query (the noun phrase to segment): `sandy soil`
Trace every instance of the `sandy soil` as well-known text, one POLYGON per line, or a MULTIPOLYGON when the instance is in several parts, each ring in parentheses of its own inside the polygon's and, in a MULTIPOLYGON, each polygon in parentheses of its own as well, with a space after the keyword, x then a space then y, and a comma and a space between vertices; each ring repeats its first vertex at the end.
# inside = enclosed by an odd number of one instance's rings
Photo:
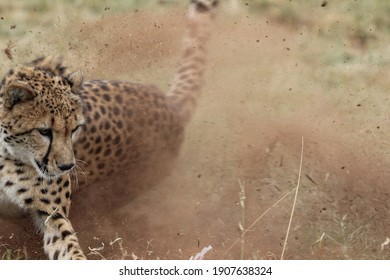
MULTIPOLYGON (((84 249, 90 258, 133 259, 132 254, 141 259, 188 259, 209 244, 214 249, 206 255, 206 259, 239 259, 242 253, 245 259, 279 259, 284 241, 294 198, 293 192, 274 207, 245 234, 245 246, 239 242, 230 248, 240 235, 239 222, 247 228, 276 202, 294 189, 297 183, 301 151, 301 139, 304 138, 302 176, 285 258, 290 259, 390 259, 389 247, 381 245, 389 235, 389 162, 382 122, 384 117, 373 112, 377 108, 367 107, 355 112, 357 106, 350 104, 338 104, 341 100, 328 88, 313 81, 310 74, 313 70, 300 54, 303 48, 315 49, 316 45, 311 45, 309 31, 302 36, 299 32, 263 19, 246 16, 225 16, 218 20, 215 34, 210 45, 210 59, 206 86, 195 117, 189 126, 181 154, 173 167, 156 176, 156 169, 152 173, 124 170, 130 179, 125 181, 117 176, 79 190, 74 196, 71 219, 84 249), (127 186, 130 192, 127 198, 117 197, 116 186, 127 186), (240 184, 244 186, 246 197, 244 211, 239 202, 240 184)), ((65 57, 73 66, 83 68, 90 78, 117 78, 156 83, 165 89, 169 84, 180 47, 180 35, 183 30, 183 12, 169 12, 161 14, 135 13, 131 15, 106 17, 94 23, 85 24, 70 40, 66 33, 55 35, 47 40, 54 43, 60 36, 69 40, 69 48, 65 57)), ((0 218, 0 242, 13 249, 26 247, 29 259, 43 258, 41 240, 28 218, 16 219, 0 218)), ((51 44, 44 51, 56 51, 57 45, 51 44)))

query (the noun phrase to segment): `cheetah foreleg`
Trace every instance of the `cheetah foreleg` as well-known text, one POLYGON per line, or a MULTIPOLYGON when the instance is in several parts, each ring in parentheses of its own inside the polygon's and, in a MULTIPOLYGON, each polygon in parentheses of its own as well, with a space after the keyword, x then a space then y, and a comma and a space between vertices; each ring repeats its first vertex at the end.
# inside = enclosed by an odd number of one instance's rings
POLYGON ((43 233, 44 249, 45 252, 49 258, 54 260, 58 259, 71 260, 82 260, 86 258, 82 250, 79 245, 77 237, 69 220, 65 218, 63 214, 58 211, 54 210, 51 214, 43 211, 38 211, 36 216, 36 220, 43 233))

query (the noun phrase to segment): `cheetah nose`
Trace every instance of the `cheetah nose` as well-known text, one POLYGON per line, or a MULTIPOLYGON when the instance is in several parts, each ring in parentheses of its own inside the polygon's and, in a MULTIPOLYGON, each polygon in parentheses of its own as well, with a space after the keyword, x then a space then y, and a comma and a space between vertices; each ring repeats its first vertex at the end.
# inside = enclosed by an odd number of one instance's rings
POLYGON ((71 163, 67 164, 57 164, 58 168, 62 171, 67 171, 73 168, 75 165, 74 163, 71 163))

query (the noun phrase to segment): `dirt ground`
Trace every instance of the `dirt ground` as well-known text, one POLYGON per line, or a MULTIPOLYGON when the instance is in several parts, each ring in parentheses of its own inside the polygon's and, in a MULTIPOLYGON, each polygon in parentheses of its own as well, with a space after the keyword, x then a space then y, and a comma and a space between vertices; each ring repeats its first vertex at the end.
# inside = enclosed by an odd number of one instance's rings
MULTIPOLYGON (((187 129, 186 138, 180 155, 171 169, 156 177, 157 169, 151 173, 122 171, 129 174, 129 181, 117 176, 79 190, 75 194, 70 216, 82 246, 90 259, 128 259, 188 259, 209 244, 214 248, 206 255, 205 259, 280 259, 290 217, 299 171, 302 136, 304 140, 301 182, 284 259, 390 259, 390 249, 385 242, 390 235, 389 172, 389 156, 386 108, 389 99, 383 91, 370 100, 370 89, 352 92, 346 87, 324 83, 332 74, 320 60, 314 61, 301 53, 317 54, 319 45, 311 41, 315 31, 309 29, 295 30, 264 18, 254 18, 250 14, 237 16, 225 14, 219 17, 209 48, 209 64, 204 91, 196 115, 187 129), (246 229, 267 210, 270 210, 244 235, 244 245, 239 241, 232 247, 240 235, 239 223, 246 229), (118 198, 115 189, 125 184, 132 191, 128 198, 118 198), (240 206, 240 185, 245 187, 245 207, 240 206), (274 204, 290 192, 288 196, 271 209, 274 204)), ((156 13, 135 12, 131 15, 107 16, 94 22, 88 22, 71 32, 54 30, 38 36, 46 37, 44 51, 57 53, 65 49, 64 58, 74 67, 84 69, 88 78, 127 79, 138 82, 154 82, 165 90, 174 71, 184 27, 183 11, 156 13), (55 43, 60 38, 68 43, 63 46, 55 43)), ((41 239, 29 218, 15 219, 0 218, 0 242, 13 250, 25 247, 29 258, 36 259, 44 258, 41 239)), ((363 87, 376 85, 376 78, 364 76, 351 65, 349 69, 363 87)), ((38 50, 19 52, 20 60, 39 54, 38 50)))

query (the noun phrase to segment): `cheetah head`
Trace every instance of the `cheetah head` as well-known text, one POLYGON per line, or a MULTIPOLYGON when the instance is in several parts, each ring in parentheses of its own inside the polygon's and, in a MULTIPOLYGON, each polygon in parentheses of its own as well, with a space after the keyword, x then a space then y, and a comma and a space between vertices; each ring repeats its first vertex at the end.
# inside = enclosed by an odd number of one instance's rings
POLYGON ((1 83, 0 92, 0 137, 1 149, 0 153, 34 167, 40 176, 50 178, 59 176, 73 169, 76 163, 73 150, 73 146, 85 122, 82 110, 81 100, 77 93, 83 80, 82 73, 78 71, 65 77, 54 75, 39 68, 28 66, 21 66, 10 70, 1 83))

